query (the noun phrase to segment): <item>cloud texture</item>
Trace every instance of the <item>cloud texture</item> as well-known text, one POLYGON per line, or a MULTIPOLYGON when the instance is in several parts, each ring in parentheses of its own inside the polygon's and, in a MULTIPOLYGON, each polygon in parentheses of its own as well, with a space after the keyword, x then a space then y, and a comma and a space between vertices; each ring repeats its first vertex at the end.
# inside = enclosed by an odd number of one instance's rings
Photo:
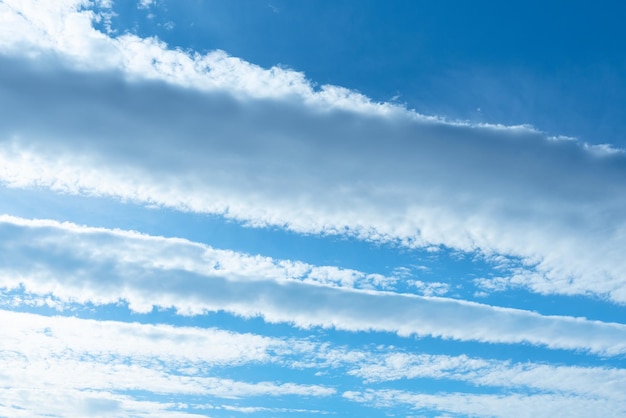
MULTIPOLYGON (((330 406, 350 404, 349 414, 452 414, 443 416, 527 417, 626 416, 625 374, 626 326, 619 315, 595 315, 618 319, 600 321, 578 316, 537 313, 521 298, 508 305, 464 300, 470 287, 486 294, 522 288, 524 296, 564 295, 568 302, 603 303, 620 313, 626 301, 626 210, 626 154, 621 149, 550 135, 529 126, 479 124, 423 115, 396 104, 378 103, 357 92, 308 80, 303 73, 278 66, 266 69, 219 51, 200 53, 170 47, 159 40, 112 30, 113 2, 103 0, 0 0, 0 187, 33 194, 45 191, 60 199, 74 194, 99 203, 107 198, 187 216, 207 213, 238 228, 255 228, 270 237, 276 230, 306 239, 339 240, 405 253, 456 256, 483 268, 464 275, 419 265, 387 265, 389 273, 238 252, 185 238, 182 224, 177 238, 26 216, 0 213, 0 361, 0 416, 145 416, 320 415, 342 412, 330 406), (125 320, 83 319, 112 312, 124 312, 125 320), (259 324, 254 333, 235 331, 236 324, 259 324), (205 321, 226 318, 219 328, 205 326, 205 321), (171 325, 154 323, 154 318, 169 318, 171 325)), ((159 9, 161 2, 137 1, 141 13, 159 9)))
POLYGON ((3 20, 17 29, 3 32, 4 61, 0 77, 3 113, 0 143, 1 180, 12 187, 42 186, 65 192, 110 196, 193 211, 218 214, 257 226, 271 225, 305 233, 348 234, 365 240, 390 241, 413 247, 444 246, 462 251, 521 258, 522 266, 505 278, 508 285, 524 286, 541 293, 590 294, 624 303, 626 294, 622 273, 626 266, 619 250, 625 243, 626 156, 607 146, 589 146, 573 140, 550 137, 531 128, 465 124, 426 117, 394 105, 373 103, 361 95, 327 85, 317 90, 299 73, 274 67, 268 71, 218 52, 200 56, 173 50, 154 40, 127 35, 112 38, 90 27, 94 13, 58 7, 55 24, 37 19, 42 10, 8 2, 2 5, 3 20), (25 43, 39 56, 37 62, 16 56, 16 47, 25 43))
POLYGON ((4 216, 0 224, 0 230, 7 239, 2 246, 0 286, 8 290, 22 287, 29 293, 42 297, 51 296, 64 303, 114 304, 121 300, 136 312, 150 312, 154 308, 174 308, 182 314, 200 314, 211 311, 226 311, 244 317, 262 316, 268 322, 290 323, 300 327, 322 326, 351 331, 387 331, 406 336, 415 335, 498 343, 528 343, 556 349, 584 350, 603 355, 626 354, 626 325, 560 316, 544 316, 529 311, 503 308, 452 299, 356 289, 350 286, 357 278, 368 279, 365 273, 313 266, 298 262, 282 261, 218 250, 185 240, 146 236, 135 233, 82 227, 50 221, 32 221, 4 216))

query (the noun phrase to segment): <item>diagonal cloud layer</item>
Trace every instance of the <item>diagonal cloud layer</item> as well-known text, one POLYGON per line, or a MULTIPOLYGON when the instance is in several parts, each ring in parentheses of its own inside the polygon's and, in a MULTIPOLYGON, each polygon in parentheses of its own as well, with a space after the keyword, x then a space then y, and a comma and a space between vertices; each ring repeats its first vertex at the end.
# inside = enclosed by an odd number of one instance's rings
POLYGON ((219 214, 257 226, 273 225, 304 233, 347 234, 368 240, 389 241, 408 246, 446 246, 457 250, 520 257, 524 267, 498 284, 525 286, 537 292, 602 296, 620 304, 626 302, 625 261, 619 249, 626 245, 626 158, 622 152, 607 146, 591 146, 569 139, 551 137, 532 128, 466 124, 427 117, 394 105, 373 103, 363 96, 331 85, 316 89, 299 73, 277 68, 265 70, 217 51, 203 56, 169 49, 157 40, 127 35, 112 37, 93 28, 94 12, 80 8, 86 2, 66 1, 48 11, 11 1, 0 4, 1 19, 16 30, 2 31, 0 78, 2 115, 0 121, 0 181, 12 187, 42 186, 65 192, 103 195, 200 212, 219 214), (40 19, 43 13, 57 14, 58 19, 40 19))
MULTIPOLYGON (((626 328, 619 313, 626 302, 626 210, 626 152, 604 144, 592 145, 525 126, 479 124, 423 115, 395 104, 374 102, 362 94, 332 85, 318 86, 299 72, 281 67, 264 69, 219 50, 201 53, 173 48, 158 40, 112 30, 110 19, 118 10, 111 0, 0 0, 0 186, 7 197, 3 210, 23 217, 0 215, 0 306, 47 313, 49 307, 99 320, 0 310, 0 416, 230 416, 234 414, 270 414, 427 415, 552 417, 625 416, 626 328), (390 276, 358 270, 218 249, 201 242, 24 217, 30 196, 53 196, 57 203, 65 194, 88 195, 64 205, 92 224, 95 216, 75 201, 99 204, 105 196, 157 208, 216 215, 216 222, 235 220, 238 226, 287 230, 297 234, 336 235, 384 245, 381 257, 397 250, 414 257, 421 247, 447 271, 429 271, 443 282, 423 282, 412 274, 425 266, 397 267, 390 276), (445 277, 458 266, 444 265, 440 251, 476 264, 468 276, 481 291, 502 291, 518 286, 543 294, 582 295, 596 300, 576 309, 614 322, 545 314, 429 295, 453 294, 464 287, 445 277), (180 325, 208 321, 235 329, 252 326, 263 335, 180 325), (104 320, 102 316, 146 321, 142 324, 104 320), (428 296, 400 293, 398 289, 416 289, 428 296), (296 327, 301 338, 283 336, 296 327), (498 359, 483 359, 484 348, 498 359), (414 342, 403 337, 434 337, 414 342), (494 269, 483 276, 485 262, 494 269), (591 305, 608 312, 585 310, 591 305)), ((525 294, 512 305, 527 307, 547 299, 525 294)), ((157 2, 140 0, 141 13, 154 13, 157 2)), ((257 229, 256 236, 287 236, 257 229)), ((178 220, 205 218, 176 214, 178 220)), ((350 239, 349 246, 372 247, 350 239)), ((540 308, 559 313, 557 304, 540 308)), ((182 223, 173 236, 187 233, 182 223)), ((356 265, 369 265, 365 255, 356 265)))
POLYGON ((174 308, 183 314, 199 314, 210 311, 226 311, 244 317, 262 316, 266 321, 289 323, 302 327, 321 326, 350 331, 375 331, 394 332, 404 336, 415 335, 498 343, 528 343, 555 349, 583 350, 598 354, 612 356, 626 353, 626 325, 562 316, 545 316, 534 312, 493 306, 453 299, 357 289, 336 285, 346 273, 341 270, 324 270, 327 274, 322 281, 316 279, 314 266, 213 250, 209 247, 185 240, 149 236, 131 232, 82 227, 73 224, 23 219, 5 216, 0 221, 0 233, 7 239, 0 243, 0 286, 6 289, 22 288, 29 293, 43 296, 51 295, 63 302, 107 304, 125 301, 134 312, 150 312, 154 307, 174 308))

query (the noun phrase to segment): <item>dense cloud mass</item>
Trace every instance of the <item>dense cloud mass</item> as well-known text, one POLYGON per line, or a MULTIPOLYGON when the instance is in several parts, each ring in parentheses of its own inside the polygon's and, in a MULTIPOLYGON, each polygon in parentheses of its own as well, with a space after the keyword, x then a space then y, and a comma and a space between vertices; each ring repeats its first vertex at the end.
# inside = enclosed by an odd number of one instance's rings
MULTIPOLYGON (((620 319, 600 321, 558 312, 552 305, 540 314, 533 305, 520 310, 530 297, 600 304, 620 313, 626 301, 626 210, 626 153, 609 145, 591 145, 573 138, 549 135, 532 127, 474 123, 423 115, 397 104, 375 102, 362 94, 332 85, 319 86, 299 72, 277 66, 267 70, 218 50, 204 53, 172 48, 157 39, 111 30, 114 2, 71 0, 52 2, 0 0, 0 193, 49 194, 60 200, 76 196, 124 210, 139 206, 180 216, 209 215, 236 228, 253 228, 269 240, 281 233, 312 240, 345 240, 346 245, 366 245, 407 254, 450 254, 476 267, 465 275, 451 270, 428 282, 418 274, 430 268, 416 263, 381 271, 249 254, 186 238, 183 224, 177 238, 119 228, 84 226, 70 218, 86 208, 77 207, 62 220, 28 218, 15 203, 13 212, 0 215, 0 324, 0 415, 13 416, 197 416, 333 414, 330 400, 352 404, 351 414, 386 411, 483 417, 528 416, 621 416, 626 414, 624 359, 626 352, 626 326, 620 319), (522 289, 524 297, 512 304, 478 303, 480 296, 522 289), (259 324, 253 333, 232 330, 242 324, 259 324), (435 393, 422 382, 446 383, 445 389, 435 393), (228 318, 218 328, 205 325, 215 318, 228 318), (476 289, 475 300, 467 300, 468 288, 476 289)), ((138 10, 151 11, 159 2, 139 1, 138 10)), ((91 225, 104 225, 93 215, 91 225)))

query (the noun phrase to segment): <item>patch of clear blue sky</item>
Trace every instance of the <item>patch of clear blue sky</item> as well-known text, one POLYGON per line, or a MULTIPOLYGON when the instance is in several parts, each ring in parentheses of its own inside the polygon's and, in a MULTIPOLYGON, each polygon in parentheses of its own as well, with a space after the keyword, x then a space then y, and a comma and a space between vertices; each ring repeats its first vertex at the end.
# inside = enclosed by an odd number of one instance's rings
POLYGON ((395 100, 421 112, 477 122, 512 124, 531 124, 552 134, 575 136, 592 143, 611 143, 626 147, 626 108, 626 27, 623 23, 626 3, 618 1, 595 3, 583 1, 451 1, 400 0, 389 2, 376 1, 322 0, 311 2, 236 0, 232 1, 200 0, 186 1, 158 0, 150 9, 138 10, 135 1, 118 1, 113 8, 118 12, 111 25, 118 33, 131 32, 143 36, 156 36, 174 47, 201 52, 220 49, 264 68, 279 64, 305 73, 316 84, 334 84, 358 90, 377 101, 395 100))

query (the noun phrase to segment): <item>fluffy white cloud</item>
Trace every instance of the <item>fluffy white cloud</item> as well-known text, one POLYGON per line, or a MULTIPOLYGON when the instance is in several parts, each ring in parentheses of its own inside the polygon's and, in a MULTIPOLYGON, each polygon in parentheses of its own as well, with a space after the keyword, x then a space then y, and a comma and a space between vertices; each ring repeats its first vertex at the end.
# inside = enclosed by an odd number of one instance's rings
POLYGON ((111 196, 202 212, 216 213, 255 225, 275 225, 301 232, 351 234, 364 239, 399 242, 411 246, 445 245, 459 250, 521 257, 525 267, 510 282, 544 293, 593 294, 626 303, 626 286, 622 277, 626 262, 620 251, 626 244, 625 196, 626 159, 622 153, 606 146, 587 146, 571 140, 548 137, 532 128, 454 123, 422 116, 394 105, 374 103, 361 95, 330 85, 317 90, 298 72, 276 68, 266 70, 219 52, 197 55, 169 49, 159 41, 126 35, 113 38, 92 28, 95 12, 81 8, 89 3, 81 1, 40 2, 7 0, 0 3, 0 49, 4 54, 0 75, 2 115, 0 133, 0 180, 13 187, 42 186, 65 192, 111 196))
POLYGON ((243 317, 262 316, 266 321, 290 323, 300 327, 322 326, 351 331, 391 331, 405 336, 416 335, 499 343, 528 343, 552 348, 583 350, 605 355, 626 354, 626 325, 562 316, 544 316, 530 311, 502 308, 459 300, 340 287, 334 283, 346 281, 345 277, 368 277, 364 273, 314 267, 303 263, 275 260, 218 250, 182 239, 157 237, 124 231, 82 227, 73 224, 23 219, 4 216, 0 218, 0 233, 6 238, 0 242, 0 287, 7 289, 21 288, 28 293, 43 296, 52 296, 63 302, 106 304, 124 301, 136 312, 150 312, 154 307, 173 308, 184 314, 197 314, 209 311, 226 311, 243 317), (314 275, 321 270, 323 281, 314 275))

